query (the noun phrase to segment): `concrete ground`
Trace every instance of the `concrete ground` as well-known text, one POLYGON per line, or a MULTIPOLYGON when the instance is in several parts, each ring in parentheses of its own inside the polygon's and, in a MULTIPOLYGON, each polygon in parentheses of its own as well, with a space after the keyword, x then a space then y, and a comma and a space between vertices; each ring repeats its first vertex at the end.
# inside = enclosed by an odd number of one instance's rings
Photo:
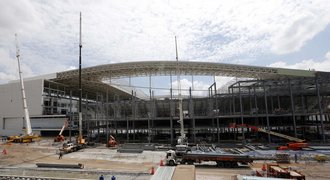
MULTIPOLYGON (((6 151, 7 154, 1 153, 0 164, 0 175, 7 175, 33 176, 42 177, 72 178, 81 179, 98 179, 100 175, 104 175, 105 179, 111 179, 112 176, 115 176, 117 180, 122 179, 127 179, 146 180, 151 178, 150 171, 152 167, 157 168, 161 160, 165 158, 165 152, 157 151, 145 151, 139 154, 129 153, 118 153, 113 149, 109 149, 102 145, 91 148, 84 149, 79 151, 64 155, 63 159, 59 159, 58 150, 62 144, 58 143, 54 144, 51 139, 44 139, 39 142, 28 144, 8 144, 0 143, 0 152, 6 151), (35 163, 48 163, 75 164, 80 163, 84 164, 84 169, 65 169, 43 168, 37 168, 35 163)), ((216 168, 214 163, 206 163, 195 166, 196 172, 196 179, 201 180, 227 180, 238 174, 245 175, 250 175, 256 169, 260 169, 264 161, 252 163, 251 167, 228 169, 224 169, 216 168)), ((320 163, 313 161, 301 161, 297 163, 287 164, 282 166, 289 166, 293 169, 297 169, 306 175, 307 179, 320 180, 330 179, 330 163, 320 163)))

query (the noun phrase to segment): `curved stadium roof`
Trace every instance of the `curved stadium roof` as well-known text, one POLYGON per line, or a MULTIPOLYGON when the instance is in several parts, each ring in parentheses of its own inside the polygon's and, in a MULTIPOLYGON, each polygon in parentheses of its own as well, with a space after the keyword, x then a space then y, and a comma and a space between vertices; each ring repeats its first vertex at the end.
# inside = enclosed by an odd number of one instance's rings
MULTIPOLYGON (((141 61, 137 62, 128 62, 124 63, 108 64, 84 68, 82 68, 82 86, 85 91, 96 92, 105 92, 110 91, 119 95, 129 97, 131 92, 125 92, 102 82, 102 80, 106 79, 126 77, 147 76, 161 76, 178 75, 215 76, 243 77, 259 79, 277 79, 295 77, 313 77, 316 75, 316 71, 312 71, 291 69, 277 68, 229 64, 206 62, 184 61, 141 61)), ((77 90, 78 85, 79 69, 56 73, 56 77, 53 81, 59 82, 77 90)))

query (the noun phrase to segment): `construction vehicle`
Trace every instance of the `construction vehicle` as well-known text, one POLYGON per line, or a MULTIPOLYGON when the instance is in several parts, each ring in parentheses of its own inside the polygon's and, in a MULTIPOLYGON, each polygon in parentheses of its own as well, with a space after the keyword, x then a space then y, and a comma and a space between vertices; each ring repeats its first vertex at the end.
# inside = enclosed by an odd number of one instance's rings
POLYGON ((63 147, 59 149, 61 151, 65 153, 69 153, 78 151, 78 150, 86 148, 87 144, 86 143, 72 142, 66 142, 68 143, 63 143, 63 147))
POLYGON ((217 166, 220 167, 230 168, 234 167, 238 167, 239 164, 244 165, 248 165, 248 164, 253 162, 254 159, 248 155, 219 153, 211 152, 186 151, 186 152, 182 151, 178 151, 170 150, 168 151, 167 151, 165 163, 167 165, 172 166, 180 164, 189 164, 200 163, 204 161, 212 161, 216 162, 217 166))
POLYGON ((26 127, 25 130, 25 134, 21 135, 14 136, 10 136, 7 138, 7 142, 10 143, 29 143, 33 142, 34 139, 40 139, 40 136, 32 133, 31 123, 28 109, 27 104, 24 86, 21 68, 20 67, 20 51, 18 45, 17 35, 15 33, 16 41, 16 56, 18 63, 19 76, 20 80, 21 89, 23 106, 24 114, 24 118, 26 127))
POLYGON ((278 150, 301 150, 302 148, 306 148, 308 147, 308 143, 306 143, 306 141, 302 139, 290 136, 272 131, 270 131, 260 128, 259 127, 246 124, 240 124, 232 123, 228 126, 231 128, 250 128, 252 131, 265 133, 268 134, 283 138, 289 140, 290 142, 283 146, 278 147, 278 150))
POLYGON ((79 37, 79 91, 80 91, 78 107, 79 113, 78 111, 79 129, 79 134, 77 140, 77 146, 82 147, 82 148, 86 147, 87 143, 86 144, 84 137, 83 139, 82 125, 83 127, 82 120, 82 94, 81 71, 81 58, 82 40, 82 30, 81 32, 82 26, 82 21, 81 12, 80 15, 80 25, 79 30, 80 28, 79 37))
POLYGON ((115 138, 111 135, 110 134, 109 140, 107 144, 107 147, 114 148, 116 148, 118 144, 117 143, 115 138))
POLYGON ((277 164, 264 164, 262 169, 256 171, 256 176, 262 177, 266 177, 283 178, 288 179, 305 180, 305 175, 304 175, 300 172, 296 170, 290 170, 290 168, 286 167, 282 167, 277 164))
POLYGON ((314 159, 318 162, 324 162, 328 159, 326 155, 324 154, 319 154, 315 155, 314 159))
POLYGON ((67 127, 68 123, 67 118, 64 122, 64 124, 59 134, 54 138, 54 142, 62 142, 66 139, 65 138, 62 134, 65 128, 67 127))

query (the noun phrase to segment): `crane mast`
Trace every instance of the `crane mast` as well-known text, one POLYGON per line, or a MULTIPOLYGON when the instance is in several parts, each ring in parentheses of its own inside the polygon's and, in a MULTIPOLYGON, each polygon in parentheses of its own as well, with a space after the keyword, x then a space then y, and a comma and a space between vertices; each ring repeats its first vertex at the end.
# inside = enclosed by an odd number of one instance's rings
POLYGON ((16 46, 16 56, 18 64, 18 68, 20 81, 22 97, 23 104, 24 116, 25 121, 26 125, 26 134, 28 135, 32 135, 32 131, 30 118, 28 109, 27 104, 25 92, 23 80, 22 73, 20 65, 20 50, 18 44, 17 34, 15 34, 16 46))
POLYGON ((186 144, 186 137, 184 133, 184 128, 183 115, 183 111, 181 94, 181 90, 180 73, 178 59, 177 41, 176 36, 175 37, 175 44, 176 52, 177 70, 177 75, 178 87, 178 91, 179 109, 179 114, 180 132, 180 136, 178 140, 178 144, 186 144))
POLYGON ((80 24, 79 31, 80 29, 79 36, 80 34, 79 39, 79 111, 78 115, 79 121, 79 135, 78 140, 80 144, 83 140, 82 129, 82 91, 81 74, 81 58, 82 42, 82 30, 81 32, 82 26, 81 27, 82 22, 81 13, 80 11, 80 24))

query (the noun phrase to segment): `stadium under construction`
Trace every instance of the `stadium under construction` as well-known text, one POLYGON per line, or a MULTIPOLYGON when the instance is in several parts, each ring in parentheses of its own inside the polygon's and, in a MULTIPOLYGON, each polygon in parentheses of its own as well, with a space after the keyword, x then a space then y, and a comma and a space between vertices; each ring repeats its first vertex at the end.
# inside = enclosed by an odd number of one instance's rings
MULTIPOLYGON (((178 106, 180 97, 183 101, 184 131, 190 143, 218 143, 230 141, 241 141, 273 143, 286 141, 271 134, 256 132, 248 128, 239 127, 233 128, 229 124, 246 124, 291 136, 315 142, 327 142, 330 134, 330 122, 329 118, 330 106, 330 73, 311 70, 299 70, 279 68, 249 66, 206 62, 180 61, 144 61, 102 65, 84 68, 81 72, 82 82, 82 92, 78 87, 78 70, 73 70, 32 78, 25 80, 28 103, 31 115, 32 129, 44 136, 52 136, 58 132, 67 117, 70 125, 65 129, 65 134, 74 136, 77 131, 78 120, 77 103, 80 92, 82 93, 83 133, 88 139, 98 142, 107 142, 109 135, 115 136, 117 141, 135 143, 143 142, 176 144, 176 140, 180 133, 179 114, 178 106), (211 80, 215 77, 235 77, 227 85, 221 86, 214 80, 205 91, 207 92, 205 96, 198 96, 193 93, 197 91, 193 86, 188 89, 181 89, 185 92, 182 96, 178 96, 178 87, 172 88, 173 81, 179 76, 191 76, 193 81, 193 76, 208 76, 211 80), (155 95, 160 89, 152 86, 151 79, 157 76, 167 76, 172 87, 162 91, 167 92, 160 96, 155 95), (132 86, 130 80, 134 77, 146 77, 148 93, 144 93, 132 86), (126 78, 130 81, 127 86, 122 86, 115 80, 119 78, 126 78)), ((0 85, 0 97, 1 101, 0 116, 0 125, 3 135, 10 135, 21 131, 24 126, 20 100, 19 85, 17 81, 13 81, 6 84, 0 85)))

